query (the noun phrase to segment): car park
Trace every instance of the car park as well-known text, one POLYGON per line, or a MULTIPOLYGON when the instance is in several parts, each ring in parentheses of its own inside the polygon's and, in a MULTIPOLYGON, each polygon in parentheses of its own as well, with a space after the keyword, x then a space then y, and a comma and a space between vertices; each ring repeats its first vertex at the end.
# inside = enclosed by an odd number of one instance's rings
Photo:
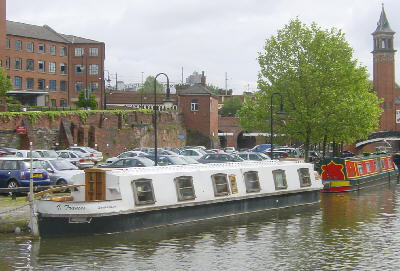
POLYGON ((54 150, 34 150, 39 153, 41 157, 46 158, 57 158, 59 157, 58 153, 54 150))
POLYGON ((15 153, 15 157, 25 158, 29 158, 31 157, 31 153, 32 153, 32 158, 40 158, 42 157, 39 153, 35 151, 25 150, 17 150, 15 153))
POLYGON ((237 155, 223 154, 206 154, 198 160, 201 163, 218 163, 237 162, 243 162, 244 160, 238 156, 237 155))
POLYGON ((125 158, 141 156, 147 155, 147 153, 140 151, 130 151, 122 153, 115 157, 113 157, 106 159, 106 163, 111 163, 115 161, 116 161, 121 158, 125 158))
POLYGON ((94 166, 95 164, 90 157, 81 152, 77 151, 65 150, 61 150, 56 152, 59 154, 59 157, 64 159, 70 162, 76 166, 80 169, 90 168, 94 166))
POLYGON ((199 162, 198 161, 194 159, 189 156, 187 156, 179 155, 180 158, 187 162, 187 164, 199 164, 199 162))
POLYGON ((78 169, 75 165, 68 161, 60 158, 44 158, 33 161, 33 166, 36 168, 40 168, 45 170, 49 173, 50 177, 50 185, 69 185, 73 184, 72 179, 73 176, 82 173, 83 171, 78 169))
POLYGON ((236 149, 233 147, 226 147, 223 149, 225 153, 236 153, 236 149))
POLYGON ((281 151, 283 151, 287 153, 289 158, 302 158, 303 156, 300 150, 296 148, 284 147, 279 147, 274 149, 274 150, 281 151))
POLYGON ((119 168, 138 167, 147 167, 154 166, 154 162, 152 160, 145 157, 130 157, 128 158, 121 158, 111 163, 101 164, 98 165, 99 168, 119 168))
POLYGON ((202 149, 196 148, 194 149, 186 149, 181 152, 180 155, 188 156, 194 158, 192 159, 198 160, 206 154, 206 152, 202 149))
MULTIPOLYGON (((157 158, 157 163, 159 166, 174 165, 186 165, 189 163, 182 159, 180 155, 157 155, 158 159, 157 158)), ((154 161, 155 161, 155 156, 150 154, 148 155, 144 156, 154 161)))
POLYGON ((103 156, 102 153, 90 147, 78 146, 71 146, 67 149, 70 150, 79 151, 86 154, 87 155, 96 163, 97 163, 103 160, 103 156))
POLYGON ((262 152, 266 151, 266 150, 271 148, 271 144, 259 144, 261 145, 257 145, 251 149, 249 150, 252 152, 262 152))
POLYGON ((267 155, 261 152, 244 152, 236 154, 241 158, 245 160, 257 161, 270 160, 270 157, 267 155))
MULTIPOLYGON (((30 179, 31 159, 22 158, 16 157, 2 157, 0 160, 0 188, 6 188, 29 187, 30 179)), ((33 181, 33 186, 46 186, 50 185, 50 181, 48 172, 46 170, 33 168, 32 165, 33 181)))
MULTIPOLYGON (((284 151, 282 151, 274 150, 272 154, 272 159, 281 159, 288 158, 288 153, 287 153, 284 151)), ((271 152, 267 152, 265 153, 271 157, 271 152)))

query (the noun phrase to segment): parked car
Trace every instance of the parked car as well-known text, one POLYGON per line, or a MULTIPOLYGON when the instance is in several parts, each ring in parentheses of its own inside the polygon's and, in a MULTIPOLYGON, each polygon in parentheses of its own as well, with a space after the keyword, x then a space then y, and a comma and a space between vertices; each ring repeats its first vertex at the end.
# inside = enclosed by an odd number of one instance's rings
POLYGON ((202 149, 198 148, 196 149, 186 149, 182 151, 180 155, 188 156, 194 158, 192 159, 198 160, 206 154, 206 152, 202 149))
MULTIPOLYGON (((17 150, 15 153, 15 157, 26 158, 30 158, 31 156, 31 151, 29 150, 17 150)), ((38 152, 34 151, 32 151, 32 158, 41 158, 41 156, 38 152)))
MULTIPOLYGON (((29 187, 30 181, 30 170, 31 166, 30 163, 30 159, 15 157, 0 157, 0 188, 6 188, 29 187)), ((46 170, 33 168, 33 186, 45 186, 50 185, 50 181, 48 172, 46 170)))
POLYGON ((251 149, 249 150, 252 152, 261 152, 266 151, 266 150, 271 148, 271 144, 259 144, 261 145, 257 145, 251 149))
POLYGON ((236 155, 224 154, 206 154, 198 160, 201 163, 219 163, 236 162, 240 162, 244 161, 243 159, 236 155))
MULTIPOLYGON (((174 165, 185 165, 189 163, 187 162, 178 155, 157 155, 158 159, 157 158, 157 163, 159 166, 174 165)), ((144 157, 151 159, 153 161, 155 161, 155 155, 154 155, 149 154, 144 157)))
POLYGON ((133 157, 135 158, 129 157, 131 158, 121 158, 111 163, 101 164, 98 165, 99 168, 119 168, 138 167, 147 167, 154 166, 154 162, 151 160, 145 157, 133 157))
POLYGON ((36 168, 40 168, 45 170, 49 173, 50 177, 50 185, 69 185, 73 184, 72 180, 71 180, 73 176, 84 172, 70 162, 61 158, 43 158, 33 161, 33 166, 36 168))
POLYGON ((223 149, 225 153, 236 153, 236 149, 233 147, 226 147, 223 149))
POLYGON ((287 153, 289 158, 302 158, 303 156, 300 150, 296 148, 284 147, 280 147, 273 150, 282 151, 283 151, 287 153))
POLYGON ((257 161, 270 160, 270 157, 267 155, 261 152, 244 152, 236 154, 241 158, 245 160, 257 161))
POLYGON ((191 157, 189 156, 187 156, 179 155, 180 158, 187 162, 187 164, 199 164, 199 162, 191 157))
POLYGON ((58 153, 54 150, 34 150, 39 153, 41 157, 46 158, 57 158, 59 157, 58 153))
POLYGON ((70 150, 79 151, 86 154, 91 157, 91 158, 95 163, 95 164, 103 160, 103 156, 102 153, 90 147, 76 146, 71 146, 67 149, 70 150))
POLYGON ((78 167, 80 169, 90 168, 94 166, 95 165, 91 158, 83 153, 78 151, 65 150, 57 151, 58 155, 59 153, 59 157, 64 159, 70 162, 74 165, 78 167))
MULTIPOLYGON (((281 159, 288 158, 288 153, 287 153, 284 151, 276 151, 274 150, 272 155, 272 159, 281 159)), ((267 155, 271 156, 270 153, 271 152, 266 152, 267 155)))
POLYGON ((16 151, 18 151, 18 149, 6 147, 0 147, 0 152, 4 154, 3 156, 15 155, 16 151))
POLYGON ((121 158, 125 158, 141 156, 147 155, 147 153, 140 151, 130 151, 122 153, 115 157, 113 157, 106 159, 106 163, 111 163, 115 161, 116 161, 121 158))
MULTIPOLYGON (((158 149, 157 152, 158 155, 176 155, 178 154, 174 152, 169 150, 162 149, 158 149)), ((154 155, 155 151, 154 153, 154 149, 150 151, 149 150, 148 154, 153 155, 154 155)))

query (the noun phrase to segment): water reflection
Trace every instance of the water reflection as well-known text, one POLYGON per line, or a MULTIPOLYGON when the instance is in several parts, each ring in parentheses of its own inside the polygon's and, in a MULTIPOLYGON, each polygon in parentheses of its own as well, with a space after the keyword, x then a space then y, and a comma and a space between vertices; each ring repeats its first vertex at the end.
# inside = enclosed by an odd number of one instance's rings
POLYGON ((316 270, 400 270, 400 228, 398 202, 400 188, 388 187, 381 187, 377 189, 357 193, 335 194, 323 194, 321 203, 303 207, 257 213, 253 214, 160 228, 130 232, 86 237, 50 238, 35 242, 27 241, 15 242, 14 236, 0 236, 0 270, 155 270, 316 270))

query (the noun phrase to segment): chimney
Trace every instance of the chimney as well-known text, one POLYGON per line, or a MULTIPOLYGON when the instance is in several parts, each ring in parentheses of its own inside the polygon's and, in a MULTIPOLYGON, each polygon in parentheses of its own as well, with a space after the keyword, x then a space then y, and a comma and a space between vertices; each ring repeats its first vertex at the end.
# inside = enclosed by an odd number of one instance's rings
POLYGON ((6 37, 6 0, 0 0, 0 50, 5 49, 6 37))
POLYGON ((206 86, 206 78, 204 74, 204 71, 202 71, 201 82, 202 85, 205 86, 206 86))

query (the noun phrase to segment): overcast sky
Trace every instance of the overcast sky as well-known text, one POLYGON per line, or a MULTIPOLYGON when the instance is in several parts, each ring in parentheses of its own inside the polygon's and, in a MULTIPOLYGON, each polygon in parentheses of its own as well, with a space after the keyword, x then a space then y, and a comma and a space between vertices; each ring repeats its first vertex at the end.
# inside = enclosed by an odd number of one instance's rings
MULTIPOLYGON (((7 0, 7 20, 39 25, 46 24, 61 33, 79 36, 104 42, 106 46, 105 68, 112 74, 118 73, 118 78, 127 83, 140 83, 144 73, 144 78, 162 72, 166 73, 172 82, 180 83, 183 66, 184 79, 194 71, 205 71, 208 83, 225 88, 225 72, 228 78, 227 85, 237 93, 248 90, 254 91, 259 70, 257 59, 258 52, 262 51, 266 39, 273 35, 289 21, 297 16, 305 23, 315 22, 325 28, 337 27, 343 30, 350 44, 354 49, 354 56, 367 67, 372 78, 372 33, 375 29, 381 10, 382 1, 372 0, 239 0, 118 0, 42 0, 38 1, 16 0, 7 0)), ((400 0, 385 0, 385 9, 391 28, 400 33, 400 16, 396 16, 396 12, 400 10, 400 0)), ((400 44, 396 36, 394 43, 395 48, 400 49, 400 44)), ((396 54, 396 68, 400 62, 396 54)), ((398 67, 395 77, 399 78, 398 67)))

